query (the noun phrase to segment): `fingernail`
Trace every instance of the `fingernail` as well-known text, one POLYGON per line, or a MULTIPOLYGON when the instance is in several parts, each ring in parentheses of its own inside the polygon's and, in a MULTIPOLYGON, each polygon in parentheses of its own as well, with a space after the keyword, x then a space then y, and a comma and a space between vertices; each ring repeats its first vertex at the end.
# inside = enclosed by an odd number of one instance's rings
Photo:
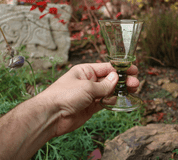
POLYGON ((114 73, 110 73, 107 77, 109 81, 113 81, 115 78, 115 77, 114 73))

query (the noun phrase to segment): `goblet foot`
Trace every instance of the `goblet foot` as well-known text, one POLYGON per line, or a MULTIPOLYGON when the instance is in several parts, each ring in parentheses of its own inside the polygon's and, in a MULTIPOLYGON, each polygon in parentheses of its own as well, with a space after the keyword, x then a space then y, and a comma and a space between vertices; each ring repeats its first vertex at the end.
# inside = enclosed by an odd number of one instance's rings
POLYGON ((124 95, 122 95, 118 94, 118 96, 112 95, 114 96, 107 97, 103 97, 100 101, 101 106, 106 109, 109 110, 119 112, 130 112, 139 108, 143 105, 143 101, 139 98, 130 94, 124 95))

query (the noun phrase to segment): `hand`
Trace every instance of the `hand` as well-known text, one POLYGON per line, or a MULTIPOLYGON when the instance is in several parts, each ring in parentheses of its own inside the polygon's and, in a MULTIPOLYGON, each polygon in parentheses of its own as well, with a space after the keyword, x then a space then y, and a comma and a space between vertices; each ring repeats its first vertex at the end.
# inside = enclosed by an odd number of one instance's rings
MULTIPOLYGON (((50 111, 48 112, 49 116, 55 116, 54 129, 54 137, 70 132, 78 128, 84 124, 87 120, 91 118, 92 115, 103 108, 100 106, 99 101, 102 97, 106 96, 112 93, 117 83, 119 78, 116 70, 112 67, 110 63, 100 63, 98 64, 83 64, 77 65, 72 68, 65 74, 50 86, 42 93, 49 96, 48 97, 51 101, 53 107, 50 107, 50 111)), ((128 76, 126 83, 129 92, 135 92, 139 86, 139 82, 137 78, 130 76, 128 76)), ((132 65, 127 72, 128 75, 135 75, 139 72, 136 66, 132 65)))
MULTIPOLYGON (((22 159, 24 160, 29 159, 49 140, 54 137, 59 136, 72 131, 78 128, 82 125, 96 112, 102 109, 99 103, 99 99, 112 93, 118 81, 118 76, 115 70, 110 63, 102 63, 100 64, 83 64, 74 66, 74 67, 50 86, 44 91, 30 99, 20 104, 13 109, 5 115, 1 117, 0 134, 0 140, 2 145, 0 147, 0 159, 22 159)), ((126 83, 128 87, 130 92, 135 92, 137 87, 139 86, 139 81, 134 77, 128 76, 126 83)), ((136 66, 132 65, 127 72, 128 75, 133 75, 137 74, 138 70, 136 66)))

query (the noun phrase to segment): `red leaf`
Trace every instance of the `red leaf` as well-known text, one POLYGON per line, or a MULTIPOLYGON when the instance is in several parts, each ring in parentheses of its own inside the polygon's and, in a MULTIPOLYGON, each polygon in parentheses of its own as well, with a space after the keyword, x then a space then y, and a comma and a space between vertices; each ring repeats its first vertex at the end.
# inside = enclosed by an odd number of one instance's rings
POLYGON ((165 113, 158 113, 158 117, 157 120, 160 121, 163 117, 165 113))
POLYGON ((162 72, 161 71, 155 68, 151 67, 150 66, 148 71, 147 69, 147 73, 151 75, 158 75, 162 72))
POLYGON ((89 159, 94 160, 102 159, 101 158, 102 156, 100 150, 98 148, 94 150, 88 157, 89 159), (92 158, 93 159, 91 159, 91 158, 92 158))
POLYGON ((148 74, 153 75, 158 75, 158 73, 149 71, 147 71, 148 74))
POLYGON ((96 31, 97 33, 100 32, 100 26, 99 25, 96 27, 96 31))
POLYGON ((31 9, 29 10, 31 11, 37 8, 37 6, 36 5, 32 5, 31 9))
POLYGON ((43 12, 47 6, 47 3, 44 1, 40 2, 38 2, 36 3, 41 13, 42 12, 43 12))
POLYGON ((85 40, 89 39, 87 37, 83 37, 84 41, 85 40))
POLYGON ((51 1, 49 0, 45 0, 46 3, 51 3, 51 1))
POLYGON ((58 12, 57 8, 53 7, 49 9, 49 13, 52 14, 58 15, 57 14, 57 10, 58 12))
POLYGON ((100 38, 100 35, 98 33, 97 38, 100 38))
POLYGON ((169 107, 172 107, 173 103, 174 102, 170 101, 166 103, 169 107))
POLYGON ((91 10, 95 10, 95 6, 91 6, 91 8, 90 6, 91 10))
POLYGON ((96 9, 98 10, 99 9, 103 6, 101 5, 99 5, 96 9))
POLYGON ((79 8, 83 8, 83 5, 80 5, 79 8))
POLYGON ((42 18, 48 13, 44 14, 38 18, 41 19, 42 18))
POLYGON ((118 12, 116 16, 118 18, 121 14, 121 12, 118 12))
POLYGON ((95 0, 96 3, 103 3, 103 0, 95 0))
POLYGON ((48 4, 44 1, 40 1, 42 2, 37 2, 35 3, 39 6, 44 6, 48 4))
POLYGON ((103 54, 107 52, 105 50, 100 50, 102 51, 99 53, 103 54))
POLYGON ((85 7, 84 5, 83 10, 86 11, 87 9, 86 5, 85 7))
POLYGON ((63 19, 58 21, 65 25, 67 22, 66 23, 63 19))

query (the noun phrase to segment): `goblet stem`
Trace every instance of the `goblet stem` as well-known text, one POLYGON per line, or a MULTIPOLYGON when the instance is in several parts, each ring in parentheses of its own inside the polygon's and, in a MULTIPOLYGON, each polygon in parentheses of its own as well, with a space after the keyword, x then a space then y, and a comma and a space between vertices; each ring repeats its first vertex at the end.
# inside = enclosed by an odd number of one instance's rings
POLYGON ((121 96, 127 96, 128 94, 127 87, 126 86, 126 82, 127 76, 126 71, 117 71, 117 72, 119 76, 119 80, 115 88, 114 96, 115 95, 116 96, 120 95, 121 96))

